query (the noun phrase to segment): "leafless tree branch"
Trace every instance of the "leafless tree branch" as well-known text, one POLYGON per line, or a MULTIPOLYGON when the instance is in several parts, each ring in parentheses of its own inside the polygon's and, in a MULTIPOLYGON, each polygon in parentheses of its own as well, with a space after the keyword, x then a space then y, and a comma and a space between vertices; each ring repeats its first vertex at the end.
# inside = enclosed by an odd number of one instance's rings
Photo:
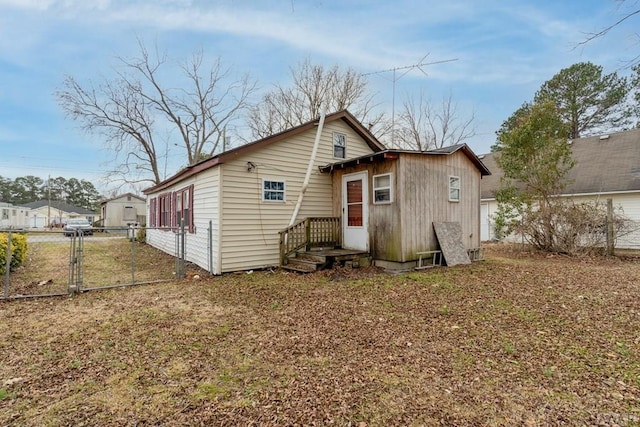
POLYGON ((232 81, 228 69, 223 69, 219 58, 205 71, 203 51, 194 54, 190 60, 179 66, 185 87, 175 88, 168 85, 162 77, 170 64, 165 53, 150 54, 143 42, 139 40, 140 57, 131 59, 118 58, 124 69, 116 72, 116 77, 97 86, 90 82, 85 87, 71 76, 66 77, 60 90, 56 93, 59 103, 68 116, 78 121, 86 132, 100 134, 106 137, 106 146, 114 153, 114 162, 123 162, 113 170, 125 175, 134 171, 142 172, 143 179, 159 184, 163 177, 159 169, 160 154, 155 141, 163 128, 178 130, 181 141, 175 144, 184 148, 188 165, 214 154, 221 142, 225 126, 237 118, 240 112, 249 106, 248 100, 257 85, 247 76, 232 81))

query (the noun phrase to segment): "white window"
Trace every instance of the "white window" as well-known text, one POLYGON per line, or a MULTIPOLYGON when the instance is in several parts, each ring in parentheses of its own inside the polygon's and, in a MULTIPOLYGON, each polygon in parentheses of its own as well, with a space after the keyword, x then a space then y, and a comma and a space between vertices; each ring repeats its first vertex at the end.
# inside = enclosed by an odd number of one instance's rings
POLYGON ((184 224, 190 233, 194 233, 195 231, 193 220, 193 210, 191 206, 193 201, 193 185, 182 189, 175 192, 175 207, 174 205, 176 226, 181 226, 184 219, 184 224))
POLYGON ((381 175, 373 175, 373 186, 374 204, 390 203, 393 201, 392 182, 392 174, 385 174, 381 175))
POLYGON ((454 176, 450 176, 449 179, 449 201, 453 201, 458 202, 460 199, 460 177, 454 176))
POLYGON ((334 132, 333 135, 333 154, 334 158, 346 159, 346 135, 342 133, 334 132))
POLYGON ((263 180, 262 195, 262 201, 285 201, 285 181, 267 180, 263 180))
POLYGON ((2 219, 4 220, 8 220, 9 218, 9 209, 3 209, 2 212, 2 219))

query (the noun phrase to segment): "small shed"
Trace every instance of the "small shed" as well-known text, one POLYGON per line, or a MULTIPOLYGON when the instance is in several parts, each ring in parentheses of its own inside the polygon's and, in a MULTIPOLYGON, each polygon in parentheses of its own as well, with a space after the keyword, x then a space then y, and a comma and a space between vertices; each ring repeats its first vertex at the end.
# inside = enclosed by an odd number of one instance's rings
POLYGON ((421 252, 436 250, 439 246, 433 227, 433 222, 459 222, 462 230, 462 243, 466 249, 477 249, 480 245, 480 183, 483 176, 490 175, 490 171, 465 143, 426 152, 398 150, 387 150, 323 166, 320 171, 331 174, 333 185, 333 215, 341 217, 343 230, 343 247, 369 251, 376 264, 388 268, 405 268, 415 266, 421 252))

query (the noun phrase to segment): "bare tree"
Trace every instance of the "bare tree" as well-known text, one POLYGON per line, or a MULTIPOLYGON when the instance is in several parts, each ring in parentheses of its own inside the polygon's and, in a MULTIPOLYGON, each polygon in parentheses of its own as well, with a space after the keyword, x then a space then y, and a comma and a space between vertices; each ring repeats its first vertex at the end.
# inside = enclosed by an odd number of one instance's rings
MULTIPOLYGON (((618 9, 622 11, 622 13, 618 19, 614 22, 594 32, 590 32, 586 33, 586 38, 580 42, 575 45, 577 46, 582 46, 589 43, 594 40, 603 37, 626 21, 639 15, 640 15, 640 8, 638 8, 638 0, 616 0, 618 9)), ((636 56, 626 61, 628 66, 630 67, 638 64, 640 60, 640 55, 636 55, 636 56)), ((640 41, 640 37, 637 32, 633 36, 640 41)))
POLYGON ((368 81, 363 75, 350 68, 342 69, 337 66, 326 68, 321 65, 313 65, 308 58, 295 68, 291 68, 292 86, 276 85, 273 90, 265 94, 260 102, 250 111, 249 124, 253 138, 262 138, 317 118, 322 109, 331 112, 347 109, 370 128, 374 132, 383 125, 383 114, 373 114, 374 105, 374 95, 368 91, 368 81))
POLYGON ((160 171, 160 162, 167 154, 168 134, 177 130, 180 140, 172 143, 185 149, 187 164, 192 164, 212 155, 221 144, 225 126, 237 117, 240 111, 248 107, 248 98, 256 88, 247 75, 238 80, 229 79, 229 69, 223 69, 219 57, 210 68, 205 69, 203 52, 196 53, 190 60, 179 66, 185 87, 177 88, 163 82, 161 77, 168 65, 167 54, 150 55, 143 43, 139 41, 140 57, 132 59, 118 58, 123 67, 123 71, 117 71, 114 79, 105 81, 97 86, 91 83, 84 87, 72 75, 65 78, 62 89, 56 93, 60 105, 70 117, 81 122, 85 131, 106 136, 107 148, 114 152, 115 172, 126 182, 151 181, 158 184, 163 177, 160 171))
POLYGON ((462 118, 458 110, 458 105, 453 99, 451 94, 443 98, 441 104, 437 106, 427 99, 422 91, 417 99, 409 95, 403 104, 403 109, 398 118, 395 141, 399 147, 423 151, 440 148, 461 143, 475 135, 475 129, 474 124, 475 116, 473 112, 468 118, 462 118))

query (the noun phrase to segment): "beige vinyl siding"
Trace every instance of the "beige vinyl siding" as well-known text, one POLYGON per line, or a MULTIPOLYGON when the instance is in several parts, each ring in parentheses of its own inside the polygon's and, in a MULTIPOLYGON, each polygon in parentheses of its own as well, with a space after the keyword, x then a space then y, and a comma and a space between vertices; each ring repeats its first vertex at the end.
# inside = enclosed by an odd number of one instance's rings
MULTIPOLYGON (((158 193, 148 194, 148 201, 160 194, 177 191, 193 184, 193 216, 195 229, 194 233, 186 233, 185 248, 185 259, 214 274, 220 274, 219 253, 219 235, 220 167, 213 167, 158 193), (209 236, 210 220, 212 228, 212 241, 209 245, 209 236)), ((171 254, 175 254, 177 245, 175 232, 152 229, 147 231, 147 242, 153 246, 171 254)))
POLYGON ((417 259, 416 252, 436 249, 438 245, 433 228, 433 222, 460 222, 462 229, 462 242, 465 248, 480 247, 480 214, 480 173, 464 153, 460 151, 453 154, 444 156, 426 156, 415 154, 400 156, 400 173, 398 179, 398 199, 402 202, 401 219, 403 262, 417 259), (449 202, 449 176, 456 176, 460 178, 460 202, 449 202))
POLYGON ((194 186, 193 205, 195 233, 191 234, 187 233, 188 252, 186 258, 191 261, 208 270, 213 274, 220 274, 219 252, 220 236, 219 228, 220 180, 221 167, 213 167, 195 176, 193 182, 194 186), (212 239, 209 246, 209 230, 210 226, 212 239))
MULTIPOLYGON (((304 133, 270 145, 264 148, 225 163, 221 167, 223 176, 221 268, 222 272, 242 270, 279 265, 279 232, 288 226, 301 190, 316 135, 316 128, 304 133), (285 201, 262 201, 262 179, 285 181, 285 201), (257 167, 248 172, 248 162, 252 162, 257 167)), ((356 157, 373 152, 349 126, 339 119, 324 126, 309 184, 296 220, 312 216, 332 216, 332 188, 330 175, 320 173, 317 167, 334 162, 332 132, 337 131, 347 134, 346 149, 347 158, 356 157)))

